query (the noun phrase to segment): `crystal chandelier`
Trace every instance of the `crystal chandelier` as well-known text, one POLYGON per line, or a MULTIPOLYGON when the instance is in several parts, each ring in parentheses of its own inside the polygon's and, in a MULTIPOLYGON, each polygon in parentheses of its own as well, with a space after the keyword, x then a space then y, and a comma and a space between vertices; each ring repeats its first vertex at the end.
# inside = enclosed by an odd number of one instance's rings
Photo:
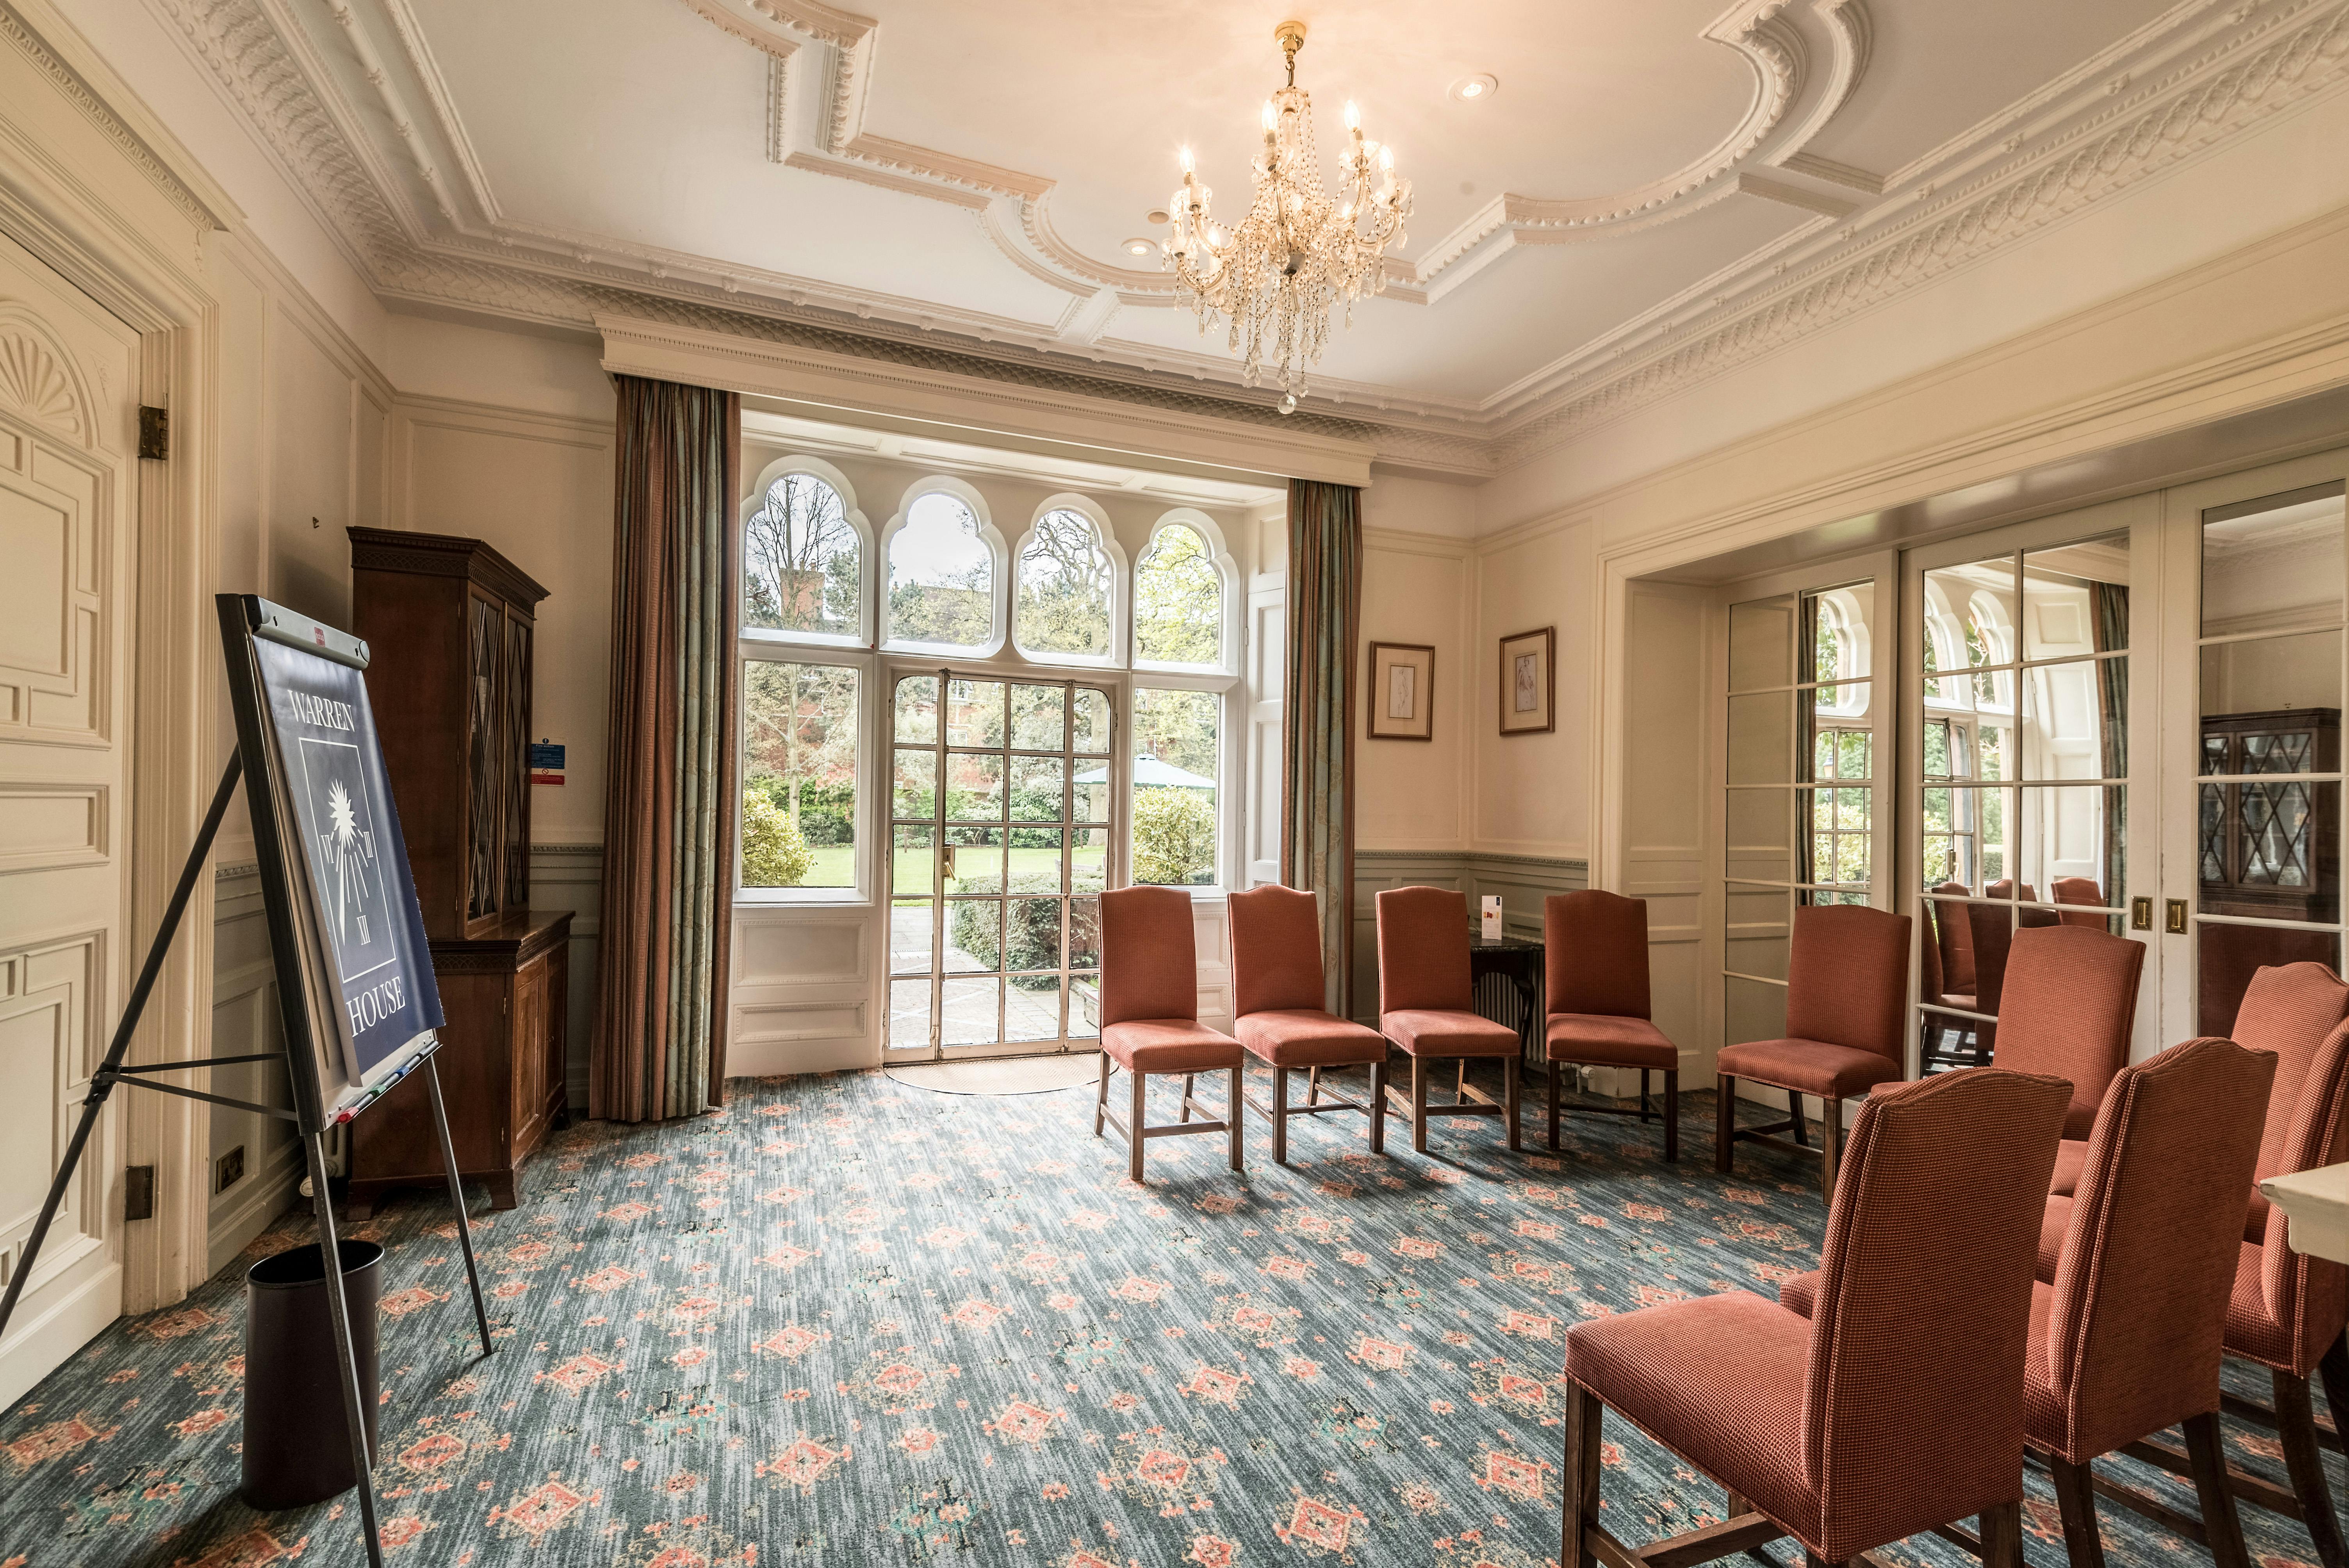
POLYGON ((1254 199, 1237 226, 1228 231, 1209 217, 1212 191, 1199 182, 1189 147, 1182 149, 1183 184, 1171 201, 1165 261, 1198 316, 1202 334, 1218 315, 1230 317, 1229 347, 1244 353, 1245 380, 1253 387, 1265 366, 1276 367, 1285 390, 1279 409, 1294 412, 1307 366, 1317 362, 1325 345, 1331 306, 1342 300, 1349 318, 1355 300, 1381 291, 1386 249, 1402 244, 1412 207, 1412 186, 1394 173, 1392 150, 1364 138, 1354 104, 1346 106, 1347 145, 1340 160, 1341 201, 1325 192, 1314 139, 1309 94, 1295 85, 1295 60, 1306 35, 1304 23, 1288 20, 1274 32, 1284 55, 1288 80, 1263 106, 1261 149, 1254 161, 1254 199), (1383 181, 1374 191, 1373 165, 1383 181))

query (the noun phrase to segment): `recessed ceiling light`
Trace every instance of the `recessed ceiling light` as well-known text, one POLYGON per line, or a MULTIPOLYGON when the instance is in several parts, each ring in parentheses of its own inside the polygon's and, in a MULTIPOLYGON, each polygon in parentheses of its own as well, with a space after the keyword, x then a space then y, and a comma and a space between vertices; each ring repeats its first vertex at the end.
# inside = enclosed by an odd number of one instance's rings
POLYGON ((1154 226, 1164 226, 1170 222, 1170 214, 1164 210, 1153 210, 1145 214, 1145 222, 1154 226))
POLYGON ((1448 95, 1453 100, 1462 102, 1475 102, 1492 97, 1498 89, 1497 78, 1489 74, 1478 74, 1464 77, 1454 83, 1448 90, 1448 95))
POLYGON ((1138 257, 1146 256, 1155 253, 1158 248, 1154 242, 1146 238, 1135 237, 1125 241, 1123 247, 1131 254, 1138 257))

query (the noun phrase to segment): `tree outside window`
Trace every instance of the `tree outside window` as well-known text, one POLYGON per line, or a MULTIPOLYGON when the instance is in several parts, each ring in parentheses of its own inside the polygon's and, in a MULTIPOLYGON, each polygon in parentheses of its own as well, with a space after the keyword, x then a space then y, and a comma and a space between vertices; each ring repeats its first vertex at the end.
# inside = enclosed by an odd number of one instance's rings
POLYGON ((983 649, 994 637, 994 557, 975 515, 962 500, 950 494, 933 492, 918 497, 908 509, 905 524, 890 540, 887 581, 888 636, 895 641, 956 649, 983 649))
POLYGON ((848 666, 751 659, 744 662, 742 691, 741 885, 747 888, 854 888, 856 883, 855 858, 858 673, 848 666))
POLYGON ((774 481, 745 523, 743 625, 749 628, 853 637, 858 633, 862 590, 862 542, 835 489, 812 474, 787 473, 774 481))
POLYGON ((1030 655, 1057 655, 1092 659, 1106 658, 1110 653, 1112 586, 1115 566, 1093 521, 1080 511, 1054 509, 1039 518, 1019 560, 1015 627, 1019 647, 1030 655))
POLYGON ((1139 688, 1133 694, 1133 881, 1139 884, 1213 885, 1217 873, 1216 802, 1221 698, 1212 692, 1139 688))
POLYGON ((1205 538, 1192 526, 1175 524, 1161 528, 1138 562, 1135 575, 1135 649, 1137 659, 1154 663, 1216 666, 1222 660, 1223 587, 1205 538))

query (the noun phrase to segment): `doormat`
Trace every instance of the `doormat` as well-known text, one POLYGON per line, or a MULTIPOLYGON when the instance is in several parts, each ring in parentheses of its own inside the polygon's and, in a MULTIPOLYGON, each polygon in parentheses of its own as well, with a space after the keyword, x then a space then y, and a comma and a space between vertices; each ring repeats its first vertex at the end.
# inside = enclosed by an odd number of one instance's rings
POLYGON ((887 1076, 899 1083, 935 1092, 967 1095, 1008 1096, 1059 1091, 1096 1083, 1099 1070, 1097 1051, 1080 1054, 1015 1057, 973 1058, 887 1068, 887 1076))

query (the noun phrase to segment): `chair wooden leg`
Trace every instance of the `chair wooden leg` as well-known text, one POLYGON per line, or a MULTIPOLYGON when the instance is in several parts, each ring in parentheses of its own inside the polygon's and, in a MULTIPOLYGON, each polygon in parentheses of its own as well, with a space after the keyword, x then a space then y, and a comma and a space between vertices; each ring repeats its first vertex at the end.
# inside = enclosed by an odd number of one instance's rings
POLYGON ((1841 1099, 1837 1098, 1823 1098, 1822 1166, 1824 1193, 1827 1202, 1832 1202, 1836 1182, 1841 1141, 1840 1111, 1841 1099))
POLYGON ((1272 1128, 1273 1157, 1277 1164, 1287 1164, 1287 1119, 1289 1068, 1275 1066, 1273 1071, 1272 1128))
POLYGON ((1129 1143, 1129 1177, 1137 1183, 1143 1180, 1145 1141, 1143 1131, 1145 1122, 1145 1086, 1147 1075, 1137 1068, 1130 1071, 1131 1083, 1131 1103, 1128 1127, 1129 1143))
POLYGON ((1506 1146, 1512 1150, 1520 1150, 1522 1147, 1520 1121, 1521 1101, 1522 1060, 1520 1056, 1513 1055, 1505 1060, 1505 1104, 1504 1116, 1507 1125, 1506 1146))
POLYGON ((1599 1522, 1599 1496, 1604 1407, 1598 1398, 1577 1384, 1568 1383, 1562 1470, 1564 1499, 1559 1568, 1589 1568, 1597 1562, 1585 1549, 1586 1532, 1599 1522))
POLYGON ((2349 1553, 2345 1553, 2338 1520, 2329 1491, 2314 1427, 2310 1381, 2282 1371, 2272 1372, 2275 1408, 2288 1473, 2323 1568, 2349 1568, 2349 1553))
POLYGON ((1679 1150, 1679 1073, 1675 1068, 1663 1071, 1664 1091, 1664 1111, 1665 1157, 1668 1162, 1677 1163, 1679 1150))
POLYGON ((1104 1119, 1112 1060, 1105 1050, 1099 1053, 1099 1074, 1096 1111, 1093 1134, 1097 1140, 1104 1136, 1104 1119))
POLYGON ((1319 1096, 1319 1077, 1320 1068, 1317 1066, 1309 1068, 1309 1077, 1306 1103, 1309 1106, 1318 1105, 1319 1096))
POLYGON ((1183 1100, 1178 1119, 1182 1122, 1187 1123, 1191 1115, 1190 1103, 1195 1088, 1195 1075, 1186 1073, 1184 1078, 1182 1097, 1183 1100))
POLYGON ((1469 1064, 1469 1059, 1464 1057, 1457 1059, 1457 1079, 1455 1088, 1455 1104, 1465 1103, 1467 1099, 1465 1092, 1469 1064))
POLYGON ((1977 1519, 1982 1549, 1982 1559, 1985 1568, 2023 1568, 2024 1561, 2022 1543, 2021 1506, 2019 1500, 1982 1511, 1977 1519))
POLYGON ((1411 1092, 1413 1109, 1413 1145, 1415 1152, 1425 1154, 1427 1148, 1427 1104, 1426 1065, 1423 1058, 1415 1055, 1412 1058, 1412 1077, 1411 1092))
POLYGON ((2184 1429, 2203 1522, 2216 1568, 2251 1568, 2235 1500, 2226 1482, 2227 1465, 2220 1440, 2218 1413, 2209 1412, 2185 1421, 2184 1429))
POLYGON ((1715 1173, 1724 1175, 1732 1173, 1735 1112, 1734 1078, 1717 1077, 1717 1120, 1714 1156, 1715 1173))
POLYGON ((1651 1119, 1650 1098, 1651 1069, 1643 1068, 1640 1069, 1639 1119, 1644 1124, 1651 1119))
POLYGON ((1388 1066, 1383 1058, 1371 1064, 1371 1151, 1376 1155, 1384 1152, 1388 1066))
POLYGON ((2328 1408, 2335 1435, 2344 1430, 2344 1418, 2349 1416, 2349 1331, 2344 1331, 2344 1335, 2337 1336, 2319 1362, 2319 1371, 2325 1391, 2328 1408))
POLYGON ((1244 1128, 1244 1098, 1245 1065, 1236 1065, 1228 1069, 1229 1085, 1227 1115, 1230 1169, 1240 1172, 1245 1167, 1244 1128))
POLYGON ((1803 1107, 1803 1096, 1788 1090, 1789 1109, 1792 1125, 1791 1131, 1794 1141, 1798 1145, 1808 1146, 1807 1122, 1803 1107))
POLYGON ((1550 1148, 1557 1148, 1557 1063, 1552 1060, 1542 1064, 1550 1071, 1550 1148))
POLYGON ((2056 1496, 2067 1556, 2072 1568, 2105 1568, 2093 1479, 2088 1464, 2075 1464, 2050 1454, 2048 1460, 2052 1482, 2056 1496))

